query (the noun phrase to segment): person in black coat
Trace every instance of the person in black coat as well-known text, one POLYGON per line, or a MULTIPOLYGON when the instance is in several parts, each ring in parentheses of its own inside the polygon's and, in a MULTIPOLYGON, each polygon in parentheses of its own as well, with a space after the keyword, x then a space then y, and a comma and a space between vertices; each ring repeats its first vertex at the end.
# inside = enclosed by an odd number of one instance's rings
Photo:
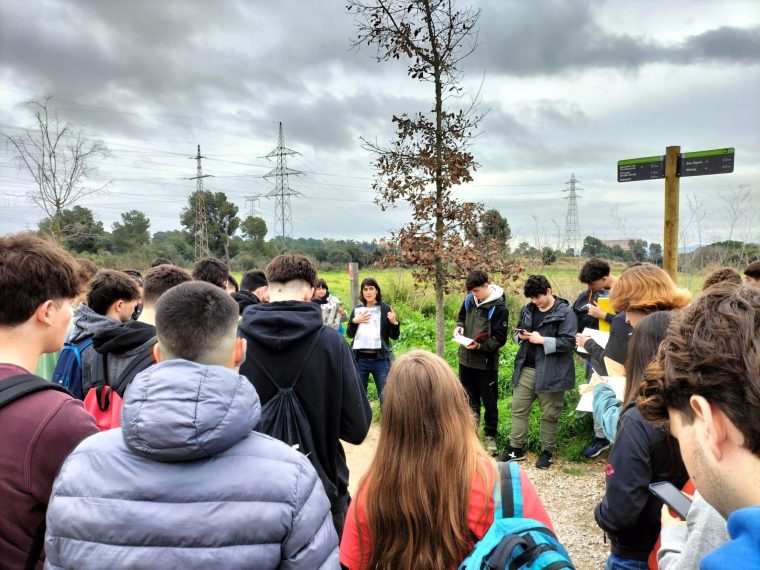
POLYGON ((392 353, 389 339, 398 340, 400 333, 400 325, 395 313, 390 306, 382 302, 381 290, 376 280, 372 278, 365 278, 361 284, 361 297, 362 305, 353 309, 349 318, 349 322, 346 333, 348 337, 355 340, 352 344, 361 382, 366 392, 370 373, 374 380, 381 406, 383 401, 383 393, 386 379, 392 358, 392 353), (362 325, 369 327, 373 325, 372 320, 372 311, 366 311, 362 308, 372 308, 379 307, 379 339, 374 338, 369 343, 362 339, 355 339, 362 325))

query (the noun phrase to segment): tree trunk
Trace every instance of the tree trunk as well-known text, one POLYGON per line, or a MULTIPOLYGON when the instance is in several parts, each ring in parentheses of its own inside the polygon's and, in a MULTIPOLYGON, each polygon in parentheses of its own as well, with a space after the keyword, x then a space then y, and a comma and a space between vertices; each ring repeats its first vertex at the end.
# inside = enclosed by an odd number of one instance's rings
MULTIPOLYGON (((445 329, 444 296, 445 280, 443 262, 440 252, 444 246, 444 226, 442 200, 443 196, 442 166, 443 158, 442 107, 442 82, 439 68, 436 60, 436 67, 434 75, 435 81, 436 144, 435 148, 436 162, 436 176, 435 180, 436 188, 435 228, 436 254, 434 259, 435 267, 436 324, 436 352, 440 357, 444 358, 444 339, 445 329)), ((434 52, 437 61, 439 56, 434 48, 434 52)))

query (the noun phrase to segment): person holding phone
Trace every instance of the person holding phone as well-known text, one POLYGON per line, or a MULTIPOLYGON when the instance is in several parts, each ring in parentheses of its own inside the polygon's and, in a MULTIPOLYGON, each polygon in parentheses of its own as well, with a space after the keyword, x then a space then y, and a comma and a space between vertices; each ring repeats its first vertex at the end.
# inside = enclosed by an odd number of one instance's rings
POLYGON ((369 382, 369 376, 371 373, 382 408, 385 382, 392 358, 390 339, 397 340, 400 334, 400 324, 392 307, 382 302, 382 296, 380 287, 376 280, 370 277, 363 280, 360 287, 362 304, 353 309, 350 315, 346 332, 347 336, 355 340, 352 346, 359 373, 359 377, 366 394, 369 382), (360 326, 371 324, 373 312, 361 310, 362 308, 377 309, 374 313, 379 313, 377 341, 374 345, 359 345, 356 339, 360 326))

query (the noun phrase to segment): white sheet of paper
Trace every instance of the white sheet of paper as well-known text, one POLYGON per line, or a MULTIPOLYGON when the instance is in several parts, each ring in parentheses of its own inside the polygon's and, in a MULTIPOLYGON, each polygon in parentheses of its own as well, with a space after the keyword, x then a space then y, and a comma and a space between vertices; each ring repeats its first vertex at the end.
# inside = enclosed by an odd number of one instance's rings
MULTIPOLYGON (((588 337, 594 340, 599 345, 604 348, 609 340, 610 333, 607 331, 602 331, 594 329, 589 328, 585 328, 580 335, 588 337)), ((587 354, 587 352, 583 347, 577 347, 577 352, 587 354)))
POLYGON ((473 339, 466 337, 462 335, 456 335, 456 333, 453 337, 453 340, 458 343, 464 346, 466 346, 470 345, 473 341, 473 339))
MULTIPOLYGON (((608 383, 615 393, 616 398, 622 402, 624 397, 625 381, 625 377, 609 376, 604 377, 608 382, 608 383)), ((582 395, 576 408, 576 412, 587 412, 591 413, 593 410, 593 391, 582 395)))
POLYGON ((355 316, 359 316, 365 313, 370 313, 370 319, 368 322, 359 324, 353 343, 353 349, 363 349, 372 350, 381 348, 380 324, 381 312, 379 305, 378 307, 357 307, 355 310, 355 316))

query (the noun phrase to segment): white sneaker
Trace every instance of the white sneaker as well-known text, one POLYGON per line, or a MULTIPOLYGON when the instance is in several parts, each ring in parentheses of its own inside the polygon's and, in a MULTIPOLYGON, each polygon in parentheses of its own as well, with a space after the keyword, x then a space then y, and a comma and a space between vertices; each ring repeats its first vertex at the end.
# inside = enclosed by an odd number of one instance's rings
POLYGON ((495 438, 486 436, 488 437, 485 437, 484 446, 487 452, 492 455, 496 455, 498 453, 498 449, 497 444, 495 438))

